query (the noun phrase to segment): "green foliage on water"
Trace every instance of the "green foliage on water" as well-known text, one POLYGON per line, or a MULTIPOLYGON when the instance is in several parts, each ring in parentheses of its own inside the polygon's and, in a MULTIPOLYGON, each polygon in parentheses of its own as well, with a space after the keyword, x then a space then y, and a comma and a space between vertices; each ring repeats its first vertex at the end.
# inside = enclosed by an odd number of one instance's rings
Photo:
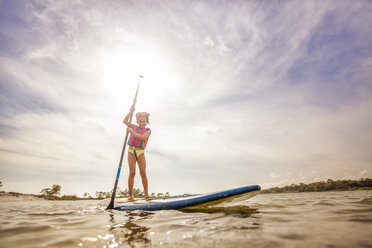
POLYGON ((372 179, 368 178, 362 178, 359 180, 341 180, 333 181, 331 178, 326 181, 315 182, 308 184, 301 183, 299 184, 293 184, 282 187, 276 187, 263 190, 261 193, 284 193, 307 192, 316 192, 331 191, 354 190, 372 190, 372 179))

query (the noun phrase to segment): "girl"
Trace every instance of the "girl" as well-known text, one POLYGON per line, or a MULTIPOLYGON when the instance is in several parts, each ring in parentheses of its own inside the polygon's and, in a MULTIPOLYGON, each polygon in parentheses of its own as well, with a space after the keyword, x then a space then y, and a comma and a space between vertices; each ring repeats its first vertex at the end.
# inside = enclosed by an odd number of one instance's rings
POLYGON ((124 119, 123 122, 126 126, 128 126, 127 130, 130 136, 128 143, 129 147, 128 152, 128 161, 129 169, 128 186, 129 194, 128 201, 133 201, 133 188, 136 166, 136 162, 138 162, 141 177, 145 195, 145 199, 151 199, 148 192, 148 182, 146 174, 146 163, 144 151, 146 147, 151 131, 148 127, 147 129, 145 125, 149 124, 149 114, 145 112, 140 112, 136 113, 136 119, 138 126, 133 124, 129 125, 128 121, 130 116, 134 111, 134 106, 132 106, 129 112, 124 119))

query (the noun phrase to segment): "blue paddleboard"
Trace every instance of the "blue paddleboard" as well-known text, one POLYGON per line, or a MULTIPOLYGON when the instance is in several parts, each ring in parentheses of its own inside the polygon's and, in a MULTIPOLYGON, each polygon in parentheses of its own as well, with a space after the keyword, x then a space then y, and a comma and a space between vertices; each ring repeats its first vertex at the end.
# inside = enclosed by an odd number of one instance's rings
POLYGON ((221 204, 230 203, 235 203, 243 201, 252 197, 256 195, 260 190, 260 185, 253 185, 251 186, 246 186, 228 190, 207 194, 184 198, 178 199, 155 200, 138 202, 139 201, 132 202, 128 202, 120 206, 115 207, 114 209, 123 211, 138 210, 156 211, 159 210, 184 209, 192 209, 204 207, 208 207, 221 204))

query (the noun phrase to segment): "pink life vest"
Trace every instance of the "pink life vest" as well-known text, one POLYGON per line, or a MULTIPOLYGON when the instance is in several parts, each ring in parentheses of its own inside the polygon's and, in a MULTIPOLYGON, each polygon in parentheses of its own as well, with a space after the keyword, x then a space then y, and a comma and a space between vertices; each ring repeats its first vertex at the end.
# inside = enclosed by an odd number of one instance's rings
MULTIPOLYGON (((129 142, 128 140, 128 145, 143 149, 145 149, 148 141, 148 138, 144 139, 146 140, 141 140, 134 137, 134 135, 130 135, 129 142)), ((132 125, 132 130, 133 130, 137 133, 141 135, 142 135, 147 131, 151 129, 147 128, 144 128, 142 129, 136 125, 132 125)))

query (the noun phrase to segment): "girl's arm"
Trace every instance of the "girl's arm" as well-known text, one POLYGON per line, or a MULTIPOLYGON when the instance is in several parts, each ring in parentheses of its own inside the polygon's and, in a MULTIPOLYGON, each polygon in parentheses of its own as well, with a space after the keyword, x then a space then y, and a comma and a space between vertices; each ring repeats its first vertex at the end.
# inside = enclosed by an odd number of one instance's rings
MULTIPOLYGON (((129 127, 129 120, 130 116, 135 109, 133 105, 132 106, 129 112, 125 117, 123 121, 124 124, 129 127)), ((131 126, 132 128, 132 125, 131 126)))
POLYGON ((129 133, 130 133, 136 138, 140 140, 144 140, 150 136, 151 132, 151 130, 150 129, 146 131, 143 135, 137 133, 132 130, 132 128, 129 128, 127 129, 129 133))

